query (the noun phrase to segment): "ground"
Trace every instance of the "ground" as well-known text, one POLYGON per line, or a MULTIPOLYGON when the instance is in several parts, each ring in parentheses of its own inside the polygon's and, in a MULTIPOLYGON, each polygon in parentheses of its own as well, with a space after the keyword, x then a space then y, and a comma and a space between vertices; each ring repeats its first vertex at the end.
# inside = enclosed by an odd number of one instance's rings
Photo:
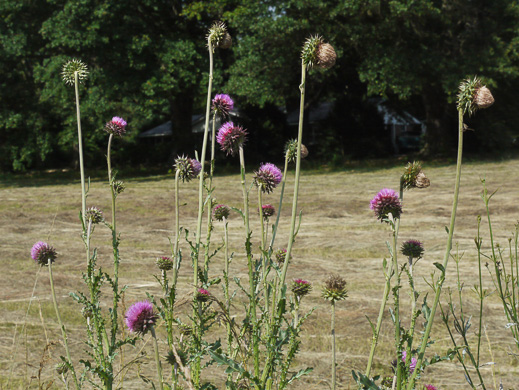
MULTIPOLYGON (((314 371, 296 384, 292 389, 328 389, 330 382, 330 305, 320 297, 321 282, 331 273, 338 273, 348 280, 349 298, 337 304, 338 389, 354 389, 351 370, 365 370, 371 337, 367 316, 376 321, 383 289, 382 259, 388 256, 385 242, 391 235, 387 225, 377 222, 369 208, 369 202, 378 191, 385 187, 397 189, 402 166, 389 168, 354 168, 336 172, 305 171, 302 176, 299 206, 303 212, 301 228, 295 244, 293 261, 289 270, 289 279, 302 278, 313 282, 314 290, 303 301, 303 310, 316 309, 305 325, 297 368, 312 366, 314 371)), ((38 240, 47 241, 59 251, 59 257, 53 269, 60 309, 69 332, 70 345, 76 360, 84 357, 83 322, 77 306, 67 294, 82 287, 81 273, 86 267, 78 220, 80 205, 80 187, 77 178, 68 180, 44 173, 2 182, 0 189, 0 299, 0 388, 13 389, 30 387, 38 388, 38 372, 43 383, 58 379, 52 370, 63 350, 51 300, 47 268, 39 268, 30 258, 30 248, 38 240), (42 359, 46 344, 51 344, 48 359, 42 359)), ((174 181, 171 175, 117 177, 127 183, 127 190, 118 198, 118 229, 121 235, 121 283, 129 286, 125 299, 125 306, 146 297, 145 292, 159 293, 155 257, 169 254, 168 238, 173 236, 174 181)), ((472 162, 464 165, 454 240, 463 256, 459 267, 465 286, 465 311, 472 315, 472 343, 478 328, 478 302, 472 288, 477 281, 478 269, 474 241, 477 231, 477 215, 484 215, 481 179, 485 179, 489 191, 499 190, 490 203, 496 239, 505 249, 519 217, 517 201, 519 160, 484 163, 472 162)), ((400 241, 413 238, 424 242, 426 252, 415 268, 417 289, 433 298, 426 281, 436 269, 432 263, 443 261, 453 195, 455 166, 447 163, 424 168, 431 182, 431 188, 406 192, 400 231, 400 241)), ((503 381, 504 389, 514 387, 519 373, 514 342, 495 293, 485 301, 484 324, 486 331, 482 345, 482 363, 493 362, 482 369, 488 389, 503 381)), ((143 363, 116 379, 123 380, 123 389, 148 388, 137 376, 137 371, 153 379, 155 374, 150 342, 138 342, 136 348, 126 348, 123 358, 125 362, 144 352, 143 363)), ((446 362, 426 370, 423 383, 431 383, 442 389, 468 389, 460 363, 446 362)), ((246 278, 247 271, 242 245, 244 239, 238 214, 230 217, 230 243, 236 254, 231 267, 233 275, 246 278)), ((217 202, 239 207, 242 203, 238 175, 230 174, 215 177, 217 202)), ((390 318, 386 316, 375 364, 375 373, 389 374, 393 345, 393 329, 390 318)), ((194 232, 197 206, 197 183, 186 183, 181 186, 181 217, 183 226, 194 232)), ((109 221, 110 195, 106 180, 92 180, 87 203, 103 209, 109 221)), ((108 229, 99 226, 95 232, 93 243, 99 250, 99 264, 110 270, 111 237, 108 229)), ((293 174, 289 175, 277 246, 286 247, 292 194, 293 174)), ((431 335, 436 341, 431 349, 442 354, 452 345, 438 315, 431 335)), ((187 296, 191 290, 192 271, 188 261, 183 261, 179 283, 181 296, 187 296)), ((403 324, 409 324, 409 297, 405 277, 402 290, 403 324)), ((256 198, 254 190, 251 194, 252 229, 257 231, 260 222, 256 216, 256 198)), ((455 287, 455 263, 450 261, 445 287, 455 287)), ((222 255, 218 254, 210 265, 214 274, 220 274, 223 267, 222 255)), ((215 221, 214 243, 220 243, 224 227, 215 221)), ((482 224, 483 248, 488 252, 488 227, 482 224)), ((276 190, 263 201, 277 206, 279 194, 276 190)), ((483 285, 493 291, 488 272, 484 268, 483 285)))

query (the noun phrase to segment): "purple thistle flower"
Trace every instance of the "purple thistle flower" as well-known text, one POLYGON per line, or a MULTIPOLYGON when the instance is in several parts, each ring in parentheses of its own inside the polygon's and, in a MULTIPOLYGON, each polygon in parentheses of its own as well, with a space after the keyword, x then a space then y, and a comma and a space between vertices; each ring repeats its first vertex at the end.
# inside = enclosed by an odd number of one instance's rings
POLYGON ((281 183, 283 175, 281 171, 278 167, 273 164, 269 163, 262 164, 257 172, 255 172, 254 181, 257 186, 261 188, 263 192, 270 193, 281 183))
POLYGON ((402 244, 401 251, 403 255, 409 257, 417 259, 421 258, 424 252, 424 250, 423 243, 417 240, 408 240, 402 244))
POLYGON ((105 129, 109 134, 113 134, 118 136, 122 136, 126 131, 127 122, 122 118, 116 116, 111 119, 112 120, 105 125, 105 129))
POLYGON ((183 182, 185 181, 189 182, 191 180, 196 178, 199 174, 202 168, 201 164, 198 160, 188 157, 182 156, 176 158, 174 166, 178 172, 179 170, 179 177, 183 182))
POLYGON ((134 303, 127 311, 125 315, 126 320, 126 324, 130 332, 141 334, 145 334, 157 321, 157 316, 153 310, 153 305, 149 301, 146 300, 134 303))
POLYGON ((158 257, 156 260, 156 264, 159 269, 163 271, 168 271, 172 269, 174 265, 172 260, 171 258, 166 256, 161 256, 163 257, 158 257))
POLYGON ((426 384, 425 386, 424 384, 424 388, 427 390, 438 390, 438 388, 430 384, 426 384))
POLYGON ((195 297, 197 301, 202 302, 207 302, 209 299, 211 295, 209 291, 205 289, 201 288, 200 287, 197 291, 196 295, 195 297))
MULTIPOLYGON (((409 369, 409 373, 412 374, 414 371, 416 367, 417 362, 417 358, 416 357, 412 357, 410 363, 409 369)), ((402 360, 405 364, 406 361, 407 353, 408 352, 404 351, 402 353, 402 360)))
POLYGON ((312 287, 311 283, 305 280, 301 279, 296 279, 292 281, 291 291, 299 298, 300 298, 310 293, 312 287))
POLYGON ((220 146, 222 151, 226 152, 227 155, 231 154, 233 156, 237 154, 239 148, 246 140, 247 131, 240 126, 236 126, 231 122, 225 122, 220 128, 217 135, 216 140, 220 146))
POLYGON ((230 212, 230 208, 228 206, 221 204, 217 205, 213 208, 213 217, 217 220, 222 222, 224 218, 228 218, 230 212))
POLYGON ((226 117, 228 116, 230 111, 234 109, 234 103, 230 96, 226 94, 218 94, 213 98, 212 103, 212 110, 222 117, 226 117))
POLYGON ((383 222, 388 222, 387 218, 390 212, 395 219, 399 218, 402 212, 402 205, 399 198, 397 194, 394 190, 390 189, 384 188, 371 200, 370 205, 370 209, 374 211, 376 217, 383 222))
POLYGON ((262 205, 262 212, 263 218, 265 218, 267 220, 272 216, 275 214, 275 207, 270 204, 264 204, 266 205, 262 205))
POLYGON ((39 241, 33 245, 31 251, 31 255, 32 259, 36 261, 37 264, 42 265, 48 265, 49 259, 52 264, 57 256, 56 250, 53 247, 42 241, 39 241))

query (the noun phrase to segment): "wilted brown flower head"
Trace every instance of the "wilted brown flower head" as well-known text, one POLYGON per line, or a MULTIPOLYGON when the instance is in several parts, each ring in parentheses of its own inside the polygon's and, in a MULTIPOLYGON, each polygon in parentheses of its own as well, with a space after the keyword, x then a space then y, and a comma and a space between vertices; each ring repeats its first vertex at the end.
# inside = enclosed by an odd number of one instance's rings
POLYGON ((331 274, 325 281, 322 290, 322 294, 325 299, 333 302, 343 300, 347 297, 346 281, 339 275, 335 275, 331 274))

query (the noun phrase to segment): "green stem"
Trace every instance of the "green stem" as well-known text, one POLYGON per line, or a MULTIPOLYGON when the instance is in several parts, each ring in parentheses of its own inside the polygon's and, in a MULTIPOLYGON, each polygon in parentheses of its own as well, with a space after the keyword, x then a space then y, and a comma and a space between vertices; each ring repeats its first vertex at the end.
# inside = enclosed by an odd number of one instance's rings
POLYGON ((159 350, 155 331, 154 326, 151 326, 151 332, 153 340, 155 353, 155 358, 157 367, 157 371, 160 389, 161 390, 163 390, 163 380, 161 363, 159 354, 159 350))
POLYGON ((209 207, 207 215, 207 245, 205 251, 204 271, 206 275, 206 278, 208 278, 209 261, 210 243, 210 239, 213 226, 212 223, 212 217, 211 212, 213 204, 212 201, 212 183, 214 171, 215 163, 215 134, 216 112, 213 115, 212 125, 211 142, 211 150, 210 169, 208 191, 209 191, 207 203, 209 207))
POLYGON ((396 368, 397 384, 397 390, 401 390, 402 374, 402 362, 401 339, 400 325, 399 310, 399 297, 400 279, 400 275, 397 258, 397 235, 396 228, 394 228, 393 231, 392 255, 393 263, 393 267, 395 271, 396 277, 396 283, 393 289, 395 297, 394 319, 395 321, 395 343, 397 354, 397 364, 396 368))
POLYGON ((332 300, 331 305, 332 312, 331 323, 332 348, 332 385, 331 389, 334 390, 336 389, 336 350, 335 329, 335 302, 336 301, 332 300))
POLYGON ((180 171, 177 169, 175 176, 175 233, 175 242, 174 246, 173 257, 174 261, 176 261, 178 251, 180 235, 179 208, 179 181, 180 171))
POLYGON ((48 264, 50 284, 53 302, 59 326, 60 326, 67 358, 69 365, 70 363, 71 370, 76 388, 76 389, 80 389, 77 379, 74 367, 72 361, 68 345, 68 340, 66 330, 64 325, 62 322, 57 302, 53 280, 52 269, 52 262, 49 258, 48 264))
POLYGON ((437 308, 443 284, 445 279, 445 275, 452 247, 452 243, 457 209, 459 197, 459 192, 461 177, 463 142, 463 113, 462 109, 458 109, 459 126, 458 127, 458 144, 457 165, 456 178, 453 203, 447 245, 442 266, 443 266, 443 270, 437 283, 434 301, 423 337, 421 345, 418 354, 418 360, 414 371, 409 381, 407 388, 408 390, 412 390, 415 384, 416 378, 421 369, 424 359, 425 351, 434 320, 435 313, 437 308))
MULTIPOLYGON (((224 254, 225 258, 224 279, 224 287, 225 305, 228 317, 230 318, 230 304, 229 281, 229 262, 228 228, 228 224, 227 219, 223 216, 224 230, 224 254)), ((232 342, 233 338, 231 328, 231 324, 227 321, 226 327, 227 331, 228 351, 228 355, 231 356, 232 350, 232 342)), ((232 379, 232 375, 231 373, 227 379, 232 379)))
MULTIPOLYGON (((263 257, 262 268, 261 266, 262 272, 262 281, 264 289, 265 311, 269 314, 269 299, 267 291, 267 278, 268 256, 264 255, 266 239, 265 241, 265 235, 264 218, 262 204, 262 187, 258 185, 258 203, 260 218, 260 224, 261 242, 260 253, 261 251, 260 262, 263 257)), ((266 324, 268 328, 268 321, 266 324)))
POLYGON ((277 212, 276 221, 274 225, 273 224, 273 229, 272 236, 269 247, 269 258, 272 253, 275 240, 279 224, 282 207, 285 187, 288 167, 288 156, 286 156, 285 159, 284 171, 281 186, 280 197, 279 204, 277 212))
POLYGON ((84 171, 83 150, 82 141, 81 120, 80 116, 79 93, 79 88, 78 71, 74 72, 75 82, 76 113, 77 118, 78 138, 79 160, 81 180, 82 207, 82 214, 83 226, 86 226, 86 197, 85 176, 84 171))

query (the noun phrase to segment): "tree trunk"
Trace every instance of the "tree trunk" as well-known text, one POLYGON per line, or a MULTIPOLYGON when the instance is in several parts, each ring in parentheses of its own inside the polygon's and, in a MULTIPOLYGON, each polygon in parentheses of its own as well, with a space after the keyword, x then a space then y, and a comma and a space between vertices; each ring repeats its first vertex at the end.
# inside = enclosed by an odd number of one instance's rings
POLYGON ((450 110, 445 93, 437 88, 425 89, 423 95, 422 99, 426 115, 426 125, 425 144, 421 152, 422 155, 429 158, 434 157, 441 157, 449 154, 450 150, 455 147, 455 142, 456 126, 452 127, 452 118, 451 111, 455 114, 455 110, 450 110))

